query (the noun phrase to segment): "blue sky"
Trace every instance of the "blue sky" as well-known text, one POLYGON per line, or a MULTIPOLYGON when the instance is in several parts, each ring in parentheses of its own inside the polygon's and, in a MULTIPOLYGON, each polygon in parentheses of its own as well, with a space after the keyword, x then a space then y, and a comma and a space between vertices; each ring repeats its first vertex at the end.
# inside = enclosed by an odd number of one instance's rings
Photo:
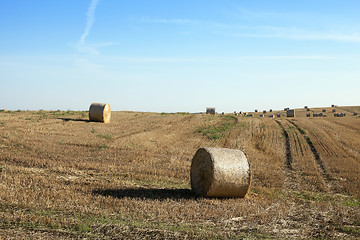
POLYGON ((360 105, 360 14, 360 1, 355 0, 321 1, 306 0, 298 1, 278 0, 270 1, 200 0, 196 1, 180 0, 134 0, 130 1, 112 0, 63 0, 59 1, 39 0, 1 0, 0 5, 0 108, 30 110, 46 109, 51 110, 87 110, 91 102, 108 102, 114 110, 165 112, 187 111, 192 112, 204 111, 207 106, 215 106, 219 112, 246 111, 257 109, 281 109, 285 107, 344 105, 360 105))

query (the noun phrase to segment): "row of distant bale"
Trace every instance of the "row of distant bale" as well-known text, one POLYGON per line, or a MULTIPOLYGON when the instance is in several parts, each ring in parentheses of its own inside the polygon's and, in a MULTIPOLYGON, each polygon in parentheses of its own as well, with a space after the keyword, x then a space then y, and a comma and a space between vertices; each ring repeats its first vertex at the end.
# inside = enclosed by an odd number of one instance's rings
MULTIPOLYGON (((244 112, 240 111, 238 112, 234 111, 234 115, 236 116, 241 115, 249 117, 253 117, 254 115, 251 113, 244 112)), ((295 117, 295 111, 294 109, 290 109, 286 108, 288 109, 284 109, 286 112, 286 116, 289 117, 295 117)), ((216 113, 216 108, 212 107, 207 107, 206 110, 206 114, 215 115, 216 113)), ((275 114, 271 114, 267 116, 270 118, 281 117, 281 114, 279 113, 275 114)), ((260 117, 265 117, 267 112, 266 110, 263 110, 263 114, 260 114, 260 117)), ((222 112, 222 115, 225 115, 225 112, 222 112)), ((269 112, 271 112, 274 110, 270 109, 269 112)), ((255 110, 255 112, 258 112, 258 110, 255 110)))
MULTIPOLYGON (((286 117, 295 117, 295 109, 283 108, 286 113, 286 117)), ((313 112, 313 117, 326 117, 325 113, 327 112, 327 109, 322 109, 322 111, 320 112, 313 112)), ((251 117, 256 116, 251 113, 248 113, 240 111, 238 112, 234 111, 234 115, 237 116, 243 115, 244 116, 251 117)), ((206 114, 216 115, 216 108, 213 107, 209 108, 210 107, 206 108, 206 114)), ((346 116, 346 113, 336 113, 336 109, 332 109, 332 113, 334 113, 334 117, 342 117, 346 116)), ((273 114, 268 115, 269 118, 281 117, 281 116, 281 113, 273 114)), ((267 110, 263 110, 263 114, 260 114, 259 117, 266 117, 267 110)), ((303 106, 307 110, 305 111, 310 111, 311 109, 307 106, 303 106)), ((311 117, 311 113, 306 113, 306 117, 311 117)), ((358 114, 359 113, 355 112, 354 111, 353 116, 357 116, 358 114)), ((257 109, 255 109, 255 113, 259 113, 257 109)), ((333 107, 337 107, 337 105, 330 105, 333 107)), ((269 111, 270 113, 274 110, 270 109, 269 111)), ((225 115, 224 111, 223 113, 222 111, 222 115, 225 115)))

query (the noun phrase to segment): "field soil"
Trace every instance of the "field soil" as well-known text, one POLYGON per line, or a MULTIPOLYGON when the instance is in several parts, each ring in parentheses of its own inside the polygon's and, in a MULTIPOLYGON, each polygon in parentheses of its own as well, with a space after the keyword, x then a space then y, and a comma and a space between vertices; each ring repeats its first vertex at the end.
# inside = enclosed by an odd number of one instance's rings
MULTIPOLYGON (((285 118, 285 111, 275 111, 271 114, 281 113, 280 118, 260 117, 260 113, 254 113, 254 117, 179 113, 113 112, 110 124, 88 122, 88 112, 60 111, 18 111, 0 112, 0 239, 205 239, 278 238, 360 239, 360 118, 352 115, 354 111, 360 112, 360 107, 326 108, 325 117, 306 117, 308 111, 297 109, 295 118, 285 118), (246 198, 205 198, 196 196, 190 189, 190 167, 192 158, 199 147, 213 147, 239 149, 245 152, 251 165, 252 183, 246 198), (346 117, 334 117, 332 110, 346 113, 346 117)), ((309 112, 321 112, 323 107, 309 112)))

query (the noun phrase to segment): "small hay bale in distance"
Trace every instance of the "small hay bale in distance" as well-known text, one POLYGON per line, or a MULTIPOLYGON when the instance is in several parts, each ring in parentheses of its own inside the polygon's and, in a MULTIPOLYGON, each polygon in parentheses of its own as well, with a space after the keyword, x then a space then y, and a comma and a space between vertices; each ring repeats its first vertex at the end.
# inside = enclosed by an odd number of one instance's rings
POLYGON ((216 108, 212 107, 207 107, 206 110, 206 114, 208 114, 215 115, 216 113, 216 108))
POLYGON ((192 189, 197 195, 207 197, 245 197, 250 187, 251 181, 250 165, 246 156, 241 150, 221 148, 200 148, 193 157, 190 171, 191 187, 192 189))
POLYGON ((111 114, 111 108, 109 104, 105 103, 93 103, 90 105, 89 112, 89 117, 90 121, 95 122, 99 122, 108 123, 110 122, 111 114))
POLYGON ((353 115, 356 116, 358 115, 358 112, 354 112, 353 115))

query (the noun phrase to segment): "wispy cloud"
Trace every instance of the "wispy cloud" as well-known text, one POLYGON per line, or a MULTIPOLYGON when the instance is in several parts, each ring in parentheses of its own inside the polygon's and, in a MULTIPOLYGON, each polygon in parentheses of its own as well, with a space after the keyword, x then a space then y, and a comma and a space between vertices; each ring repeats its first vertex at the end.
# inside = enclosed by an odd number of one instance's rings
MULTIPOLYGON (((360 43, 360 34, 352 32, 347 33, 342 31, 331 30, 321 27, 317 30, 308 30, 295 27, 289 27, 265 25, 242 25, 231 23, 226 23, 210 21, 204 21, 193 19, 146 19, 144 18, 139 21, 146 23, 169 24, 181 24, 201 27, 201 31, 208 31, 214 34, 230 37, 264 38, 273 38, 294 40, 315 41, 326 41, 347 42, 360 43)), ((286 14, 269 13, 265 14, 261 13, 257 14, 254 11, 246 14, 254 18, 265 15, 270 16, 277 16, 280 18, 291 18, 286 14)), ((179 34, 189 34, 190 32, 180 32, 179 34)))
POLYGON ((151 23, 160 23, 175 24, 173 23, 177 24, 194 23, 199 23, 200 21, 192 19, 156 19, 142 18, 141 17, 140 22, 151 23))
POLYGON ((261 38, 275 38, 282 39, 297 40, 328 41, 347 42, 360 43, 360 35, 358 34, 349 34, 327 33, 294 33, 286 32, 288 33, 283 32, 285 33, 235 33, 225 34, 223 35, 230 36, 238 37, 261 38))
POLYGON ((115 44, 114 42, 90 44, 86 43, 86 39, 90 33, 93 26, 95 22, 95 14, 97 6, 100 0, 91 0, 88 10, 86 14, 86 25, 84 31, 79 40, 77 44, 77 48, 78 52, 85 53, 93 54, 95 55, 99 54, 98 48, 102 47, 111 46, 115 44))
POLYGON ((88 36, 95 21, 95 13, 97 5, 99 1, 100 0, 91 0, 91 2, 86 15, 87 17, 86 22, 86 26, 84 32, 81 37, 79 41, 79 45, 83 45, 85 42, 86 37, 88 36))
POLYGON ((111 57, 107 56, 105 61, 109 61, 113 63, 122 63, 120 62, 129 63, 143 63, 147 64, 158 63, 208 63, 229 62, 233 62, 247 60, 280 60, 278 61, 285 60, 321 60, 334 59, 334 56, 312 55, 269 55, 267 56, 236 56, 228 57, 224 56, 220 57, 213 57, 209 56, 203 57, 200 56, 196 57, 140 57, 111 57))

